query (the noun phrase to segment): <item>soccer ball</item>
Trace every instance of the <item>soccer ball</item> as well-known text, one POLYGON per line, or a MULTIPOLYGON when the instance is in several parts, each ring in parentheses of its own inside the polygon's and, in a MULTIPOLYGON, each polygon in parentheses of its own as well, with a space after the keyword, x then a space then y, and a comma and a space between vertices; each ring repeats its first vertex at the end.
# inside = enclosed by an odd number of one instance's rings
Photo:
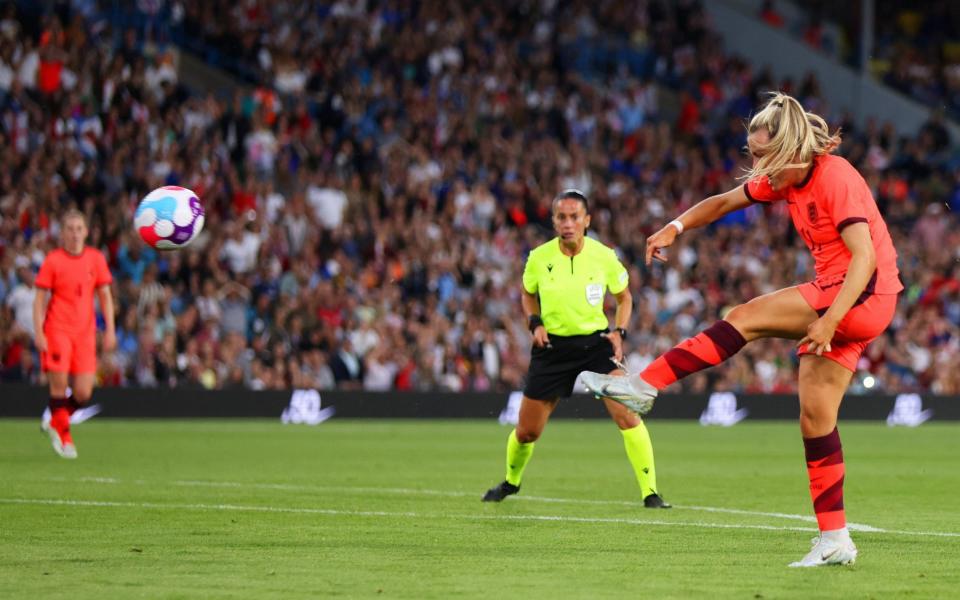
POLYGON ((176 186, 164 186, 151 192, 140 201, 134 216, 134 225, 142 240, 153 248, 164 250, 183 248, 196 238, 204 226, 204 210, 196 194, 187 188, 176 186))

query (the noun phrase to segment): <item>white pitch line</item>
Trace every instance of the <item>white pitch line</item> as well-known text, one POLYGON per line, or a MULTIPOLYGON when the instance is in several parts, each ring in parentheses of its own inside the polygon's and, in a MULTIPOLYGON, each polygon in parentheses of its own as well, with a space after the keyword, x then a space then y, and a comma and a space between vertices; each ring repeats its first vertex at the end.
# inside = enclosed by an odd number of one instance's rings
MULTIPOLYGON (((246 489, 261 489, 322 492, 327 491, 366 493, 382 493, 406 495, 424 495, 448 497, 475 497, 476 493, 422 489, 308 485, 221 481, 177 480, 166 482, 142 480, 124 480, 108 477, 82 477, 77 479, 58 477, 46 478, 53 481, 73 481, 108 484, 128 484, 143 485, 166 484, 188 487, 212 487, 246 489)), ((815 517, 784 513, 756 511, 717 507, 674 505, 674 509, 754 516, 761 516, 815 522, 815 517)), ((601 500, 523 496, 516 496, 516 500, 534 502, 639 507, 643 503, 634 501, 601 500)), ((865 533, 881 533, 912 536, 960 538, 960 533, 952 532, 899 530, 885 529, 863 524, 848 523, 848 529, 865 533)), ((818 531, 814 528, 765 526, 761 525, 731 525, 702 523, 703 527, 722 527, 807 531, 818 531)), ((323 509, 269 509, 253 507, 247 510, 263 510, 275 512, 316 512, 320 514, 368 514, 362 512, 336 511, 332 513, 323 509)), ((699 522, 651 521, 626 519, 608 521, 626 523, 676 525, 701 524, 699 522)), ((516 516, 506 515, 502 518, 539 519, 535 516, 516 516)), ((601 517, 587 522, 608 522, 601 517)), ((495 518, 476 516, 464 516, 464 518, 495 518)), ((563 519, 577 520, 577 517, 555 517, 563 519)), ((542 520, 552 520, 554 517, 543 517, 542 520)), ((381 513, 401 515, 405 513, 381 513)))
MULTIPOLYGON (((682 505, 674 505, 687 510, 719 513, 748 515, 755 516, 764 516, 787 519, 799 520, 809 522, 816 522, 816 518, 812 516, 782 513, 776 512, 765 512, 726 508, 682 505)), ((850 522, 847 522, 847 528, 853 531, 874 532, 884 532, 884 529, 875 527, 869 525, 850 522)))
MULTIPOLYGON (((242 505, 100 501, 50 499, 36 498, 0 498, 0 504, 37 505, 55 505, 85 507, 101 507, 176 510, 201 510, 306 514, 334 516, 393 517, 428 519, 503 520, 636 525, 675 527, 692 527, 722 529, 750 529, 754 530, 816 532, 816 528, 751 524, 730 524, 703 522, 687 522, 639 519, 565 516, 557 515, 492 515, 370 511, 242 505)), ((887 530, 876 530, 880 533, 930 537, 960 537, 960 533, 887 530)))
POLYGON ((389 517, 399 517, 425 519, 503 520, 559 522, 597 524, 624 524, 629 525, 694 527, 724 529, 745 529, 779 531, 815 532, 816 528, 798 527, 782 527, 767 525, 735 524, 727 524, 704 522, 676 522, 672 521, 617 518, 587 517, 577 517, 554 515, 487 515, 345 510, 312 508, 297 508, 224 504, 202 504, 68 500, 35 498, 0 498, 0 504, 125 508, 172 510, 199 510, 306 514, 333 516, 389 517))
MULTIPOLYGON (((289 484, 251 483, 223 481, 176 480, 169 482, 154 482, 186 487, 242 488, 294 491, 327 491, 363 493, 383 493, 403 495, 423 495, 447 497, 472 497, 478 495, 473 492, 459 492, 423 489, 376 487, 324 486, 289 484)), ((770 517, 814 523, 817 519, 813 516, 773 512, 753 511, 741 509, 683 505, 674 505, 675 509, 754 516, 770 517)), ((527 502, 541 502, 546 503, 638 507, 643 506, 642 502, 630 501, 561 498, 533 496, 516 496, 517 500, 527 502)), ((132 480, 122 481, 114 478, 94 477, 85 477, 78 480, 85 482, 117 484, 128 483, 148 486, 151 482, 143 480, 132 480)), ((854 531, 868 531, 879 532, 883 529, 864 524, 848 523, 848 528, 854 531)))
POLYGON ((420 517, 418 513, 404 512, 360 511, 348 511, 332 509, 275 507, 269 506, 254 506, 223 504, 196 504, 174 503, 136 502, 41 499, 7 498, 0 498, 0 503, 29 505, 33 504, 44 505, 58 505, 88 507, 142 508, 178 510, 183 509, 259 512, 334 515, 420 517))

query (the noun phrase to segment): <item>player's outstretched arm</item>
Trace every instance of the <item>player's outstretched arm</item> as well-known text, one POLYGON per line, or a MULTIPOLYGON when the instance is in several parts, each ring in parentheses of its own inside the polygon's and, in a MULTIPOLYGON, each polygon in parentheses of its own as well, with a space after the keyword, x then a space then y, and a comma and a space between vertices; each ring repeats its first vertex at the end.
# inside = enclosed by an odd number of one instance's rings
POLYGON ((743 186, 737 186, 729 191, 706 198, 689 209, 647 239, 646 258, 646 264, 650 265, 653 259, 665 261, 664 256, 660 253, 660 249, 670 246, 682 231, 703 226, 713 222, 729 213, 749 206, 751 202, 744 193, 743 186))

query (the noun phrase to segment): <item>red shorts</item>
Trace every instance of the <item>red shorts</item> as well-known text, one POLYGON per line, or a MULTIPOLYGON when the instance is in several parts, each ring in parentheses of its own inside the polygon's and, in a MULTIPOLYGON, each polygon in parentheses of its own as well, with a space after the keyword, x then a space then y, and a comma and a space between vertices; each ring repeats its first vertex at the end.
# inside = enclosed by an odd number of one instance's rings
MULTIPOLYGON (((835 361, 849 370, 855 372, 860 357, 870 342, 880 336, 887 328, 894 316, 898 294, 872 294, 861 297, 841 321, 830 344, 832 349, 828 352, 822 352, 823 356, 835 361)), ((823 290, 812 281, 796 287, 806 301, 821 317, 830 306, 842 287, 838 285, 823 290)), ((797 352, 801 355, 810 353, 805 346, 797 352)))
POLYGON ((41 354, 41 361, 43 372, 67 372, 71 374, 87 374, 96 372, 96 338, 94 333, 74 334, 47 330, 45 334, 47 341, 47 351, 41 354))

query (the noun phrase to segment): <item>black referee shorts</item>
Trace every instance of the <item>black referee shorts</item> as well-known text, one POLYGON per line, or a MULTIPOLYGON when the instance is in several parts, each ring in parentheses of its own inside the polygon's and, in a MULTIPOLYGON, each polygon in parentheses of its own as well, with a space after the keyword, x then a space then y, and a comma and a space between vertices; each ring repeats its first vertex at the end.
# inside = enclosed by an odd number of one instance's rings
POLYGON ((568 397, 572 395, 577 377, 582 371, 592 371, 606 374, 618 368, 611 359, 614 353, 612 345, 608 339, 602 336, 605 330, 586 335, 565 337, 553 335, 549 336, 551 347, 532 347, 530 364, 523 393, 530 399, 549 400, 568 397))

